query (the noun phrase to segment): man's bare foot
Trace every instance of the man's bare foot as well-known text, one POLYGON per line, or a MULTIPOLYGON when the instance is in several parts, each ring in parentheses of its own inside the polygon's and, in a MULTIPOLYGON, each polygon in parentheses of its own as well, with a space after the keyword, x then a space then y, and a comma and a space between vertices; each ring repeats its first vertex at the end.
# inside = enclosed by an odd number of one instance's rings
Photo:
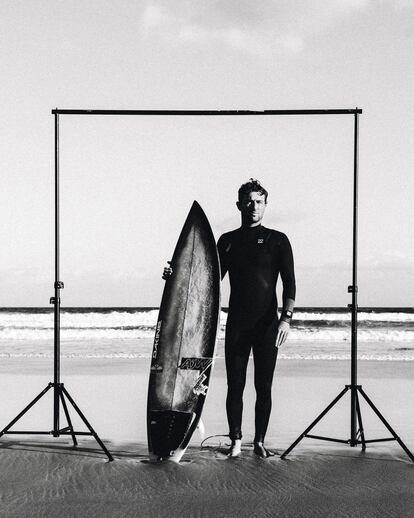
POLYGON ((241 453, 241 440, 239 439, 237 440, 232 440, 232 443, 228 453, 227 456, 230 458, 238 457, 241 453))
POLYGON ((254 453, 261 458, 268 458, 275 455, 274 453, 268 450, 264 447, 263 442, 255 442, 254 445, 254 453))

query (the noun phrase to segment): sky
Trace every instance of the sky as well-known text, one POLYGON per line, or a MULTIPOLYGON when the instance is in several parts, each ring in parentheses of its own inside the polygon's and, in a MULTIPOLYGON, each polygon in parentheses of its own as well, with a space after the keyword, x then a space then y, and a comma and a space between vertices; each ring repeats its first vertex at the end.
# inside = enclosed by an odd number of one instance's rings
MULTIPOLYGON (((47 306, 54 282, 54 127, 51 108, 108 109, 276 109, 363 108, 360 118, 360 147, 358 281, 360 306, 414 306, 414 244, 412 226, 414 219, 414 100, 414 2, 406 0, 212 1, 2 0, 0 7, 0 146, 1 168, 0 213, 0 306, 47 306)), ((62 306, 158 306, 163 288, 162 269, 172 255, 181 227, 194 199, 205 209, 216 238, 241 224, 235 202, 238 187, 251 177, 258 178, 270 193, 263 225, 285 232, 293 245, 296 266, 298 306, 345 306, 352 301, 346 289, 352 281, 352 218, 353 116, 272 117, 142 117, 60 116, 61 254, 62 306)), ((223 305, 227 305, 228 285, 223 283, 223 305)))

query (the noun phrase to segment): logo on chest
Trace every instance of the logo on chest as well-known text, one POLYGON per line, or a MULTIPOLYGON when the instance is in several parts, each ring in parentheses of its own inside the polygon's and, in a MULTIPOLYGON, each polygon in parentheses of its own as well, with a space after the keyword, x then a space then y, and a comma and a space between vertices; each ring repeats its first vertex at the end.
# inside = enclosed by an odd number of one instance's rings
POLYGON ((264 239, 262 238, 260 238, 257 240, 257 244, 263 244, 264 243, 264 239))

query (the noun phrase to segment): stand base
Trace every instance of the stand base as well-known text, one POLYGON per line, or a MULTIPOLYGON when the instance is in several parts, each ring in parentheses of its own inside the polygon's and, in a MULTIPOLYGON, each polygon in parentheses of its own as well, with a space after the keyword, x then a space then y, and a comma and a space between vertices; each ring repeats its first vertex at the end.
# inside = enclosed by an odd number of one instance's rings
POLYGON ((74 447, 78 444, 76 436, 93 436, 110 461, 114 460, 112 456, 79 408, 62 383, 54 383, 50 382, 41 393, 40 393, 12 420, 0 433, 0 438, 4 435, 22 434, 29 435, 51 435, 54 437, 58 437, 62 435, 71 435, 74 447), (10 428, 34 406, 51 388, 54 388, 55 405, 54 410, 54 429, 50 431, 36 431, 32 430, 10 431, 10 428), (88 429, 89 432, 74 431, 65 397, 67 399, 88 429), (65 414, 68 426, 63 428, 59 428, 59 404, 61 403, 65 414))
POLYGON ((362 444, 362 451, 366 450, 366 444, 376 442, 397 441, 401 447, 413 463, 414 461, 414 456, 402 441, 371 400, 364 391, 361 385, 347 385, 338 395, 318 416, 311 424, 292 444, 288 449, 281 454, 281 459, 285 458, 302 439, 306 437, 315 439, 348 444, 352 447, 362 444), (352 394, 355 398, 356 415, 358 422, 359 428, 355 435, 348 440, 344 440, 308 434, 316 425, 335 405, 350 389, 352 394), (358 393, 360 393, 371 408, 391 434, 393 437, 368 440, 365 439, 361 413, 359 402, 358 393))

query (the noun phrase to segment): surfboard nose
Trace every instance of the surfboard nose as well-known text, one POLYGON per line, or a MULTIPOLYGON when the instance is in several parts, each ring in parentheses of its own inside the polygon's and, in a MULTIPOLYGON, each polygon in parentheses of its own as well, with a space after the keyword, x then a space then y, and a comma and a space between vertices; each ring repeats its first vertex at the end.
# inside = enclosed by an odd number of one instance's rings
POLYGON ((191 219, 194 219, 194 217, 208 221, 207 217, 204 211, 199 203, 195 200, 194 200, 190 209, 188 217, 188 219, 191 215, 191 219))

